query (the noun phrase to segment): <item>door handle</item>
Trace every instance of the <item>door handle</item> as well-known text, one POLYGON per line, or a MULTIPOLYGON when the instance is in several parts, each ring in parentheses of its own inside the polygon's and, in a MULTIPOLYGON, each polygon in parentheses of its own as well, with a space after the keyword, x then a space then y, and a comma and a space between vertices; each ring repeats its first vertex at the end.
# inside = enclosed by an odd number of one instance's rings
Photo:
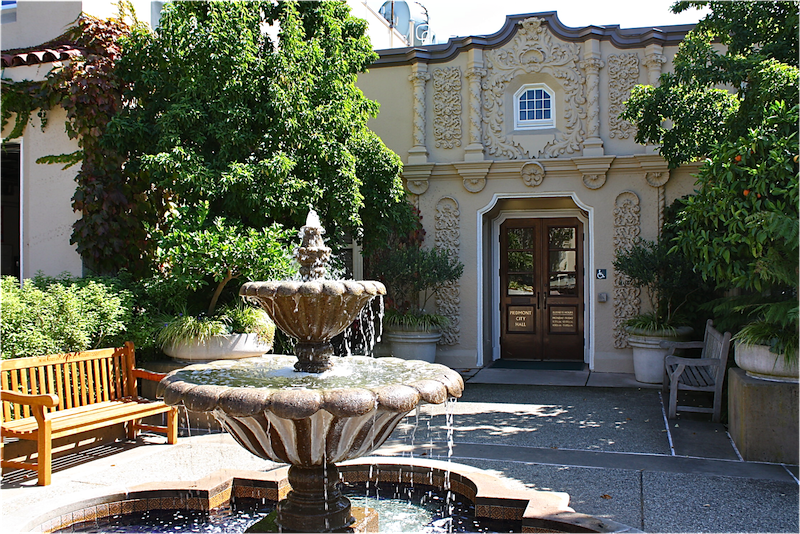
POLYGON ((547 292, 542 292, 543 296, 543 309, 546 310, 547 310, 547 292))

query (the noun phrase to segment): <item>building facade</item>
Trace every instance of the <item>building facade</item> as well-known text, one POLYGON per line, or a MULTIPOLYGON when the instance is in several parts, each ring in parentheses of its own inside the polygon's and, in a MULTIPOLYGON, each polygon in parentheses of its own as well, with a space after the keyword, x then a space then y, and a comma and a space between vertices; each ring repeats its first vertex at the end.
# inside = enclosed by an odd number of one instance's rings
MULTIPOLYGON (((623 326, 626 320, 649 306, 638 289, 627 286, 612 268, 616 254, 639 238, 657 239, 666 207, 675 199, 693 192, 696 164, 670 170, 656 147, 637 145, 633 126, 620 117, 633 85, 656 84, 661 73, 670 70, 677 47, 692 26, 628 29, 602 27, 568 28, 551 12, 508 17, 503 28, 493 35, 454 38, 443 44, 379 50, 380 58, 358 80, 363 93, 381 104, 381 112, 369 125, 405 161, 403 174, 409 197, 422 213, 427 245, 449 249, 465 264, 464 276, 440 295, 435 307, 452 320, 437 350, 437 360, 454 367, 481 367, 499 359, 582 361, 598 372, 633 372, 632 357, 623 326)), ((49 125, 43 132, 35 119, 18 142, 3 145, 3 273, 29 278, 39 270, 49 275, 82 273, 81 259, 69 241, 77 215, 71 207, 76 169, 35 163, 42 156, 74 152, 78 146, 63 130, 64 112, 51 110, 49 125)), ((35 48, 61 34, 85 6, 80 2, 21 2, 2 14, 3 78, 40 80, 74 53, 67 47, 35 48), (25 54, 5 52, 32 46, 25 54)), ((357 16, 368 16, 370 31, 378 46, 403 44, 402 37, 361 0, 351 0, 357 16)), ((149 13, 155 24, 159 13, 149 13)))
POLYGON ((633 29, 603 27, 567 28, 553 12, 508 17, 503 29, 492 35, 451 39, 447 44, 379 51, 381 57, 358 81, 366 96, 381 103, 381 113, 369 125, 405 162, 403 174, 409 197, 422 213, 427 245, 450 249, 465 266, 463 278, 446 289, 437 301, 437 309, 452 320, 437 349, 437 361, 455 367, 481 367, 499 359, 585 362, 596 372, 634 372, 623 322, 648 306, 639 290, 628 286, 612 269, 616 254, 639 238, 654 239, 658 237, 666 208, 674 199, 693 192, 695 165, 670 170, 655 147, 636 144, 634 127, 619 116, 634 84, 656 84, 662 72, 670 70, 677 46, 692 26, 633 29))

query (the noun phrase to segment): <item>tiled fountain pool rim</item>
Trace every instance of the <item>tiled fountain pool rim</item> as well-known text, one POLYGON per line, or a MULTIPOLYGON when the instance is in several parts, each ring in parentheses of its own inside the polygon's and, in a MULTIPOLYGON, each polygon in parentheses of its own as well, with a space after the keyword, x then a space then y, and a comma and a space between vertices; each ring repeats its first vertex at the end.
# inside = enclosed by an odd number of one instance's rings
MULTIPOLYGON (((433 460, 368 457, 342 463, 339 468, 342 478, 349 482, 382 482, 411 483, 442 488, 448 483, 452 491, 474 503, 476 517, 521 521, 521 532, 559 531, 564 532, 641 532, 630 527, 613 521, 575 512, 568 505, 569 497, 566 493, 531 490, 509 490, 501 480, 476 468, 460 464, 433 460)), ((183 509, 205 511, 225 505, 233 498, 252 498, 275 502, 285 497, 290 489, 287 479, 288 466, 265 472, 234 470, 221 470, 195 482, 168 482, 148 483, 120 491, 107 492, 88 499, 62 505, 19 526, 19 532, 52 532, 83 522, 119 514, 155 509, 183 509)))

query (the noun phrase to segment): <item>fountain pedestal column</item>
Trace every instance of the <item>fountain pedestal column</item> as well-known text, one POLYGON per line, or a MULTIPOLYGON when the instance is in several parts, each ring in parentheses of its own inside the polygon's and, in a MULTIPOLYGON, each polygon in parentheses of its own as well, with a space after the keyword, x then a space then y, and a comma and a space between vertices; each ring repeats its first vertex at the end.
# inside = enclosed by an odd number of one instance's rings
POLYGON ((348 499, 342 495, 339 485, 339 471, 333 463, 325 466, 311 467, 291 466, 288 473, 288 479, 292 489, 284 500, 280 501, 277 508, 277 523, 284 532, 325 532, 341 530, 350 526, 355 520, 351 513, 351 505, 348 499))

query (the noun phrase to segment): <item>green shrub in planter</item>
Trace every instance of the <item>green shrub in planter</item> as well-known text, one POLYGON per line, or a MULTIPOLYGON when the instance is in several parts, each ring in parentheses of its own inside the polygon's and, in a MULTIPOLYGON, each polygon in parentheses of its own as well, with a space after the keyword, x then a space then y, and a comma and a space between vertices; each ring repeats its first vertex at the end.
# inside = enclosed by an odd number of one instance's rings
POLYGON ((463 272, 464 266, 447 251, 434 249, 422 249, 420 241, 386 252, 375 266, 375 270, 381 281, 386 285, 389 296, 389 308, 386 315, 386 326, 412 327, 412 329, 439 329, 447 324, 447 319, 441 315, 426 313, 425 309, 429 300, 439 292, 448 283, 459 279, 463 272))

